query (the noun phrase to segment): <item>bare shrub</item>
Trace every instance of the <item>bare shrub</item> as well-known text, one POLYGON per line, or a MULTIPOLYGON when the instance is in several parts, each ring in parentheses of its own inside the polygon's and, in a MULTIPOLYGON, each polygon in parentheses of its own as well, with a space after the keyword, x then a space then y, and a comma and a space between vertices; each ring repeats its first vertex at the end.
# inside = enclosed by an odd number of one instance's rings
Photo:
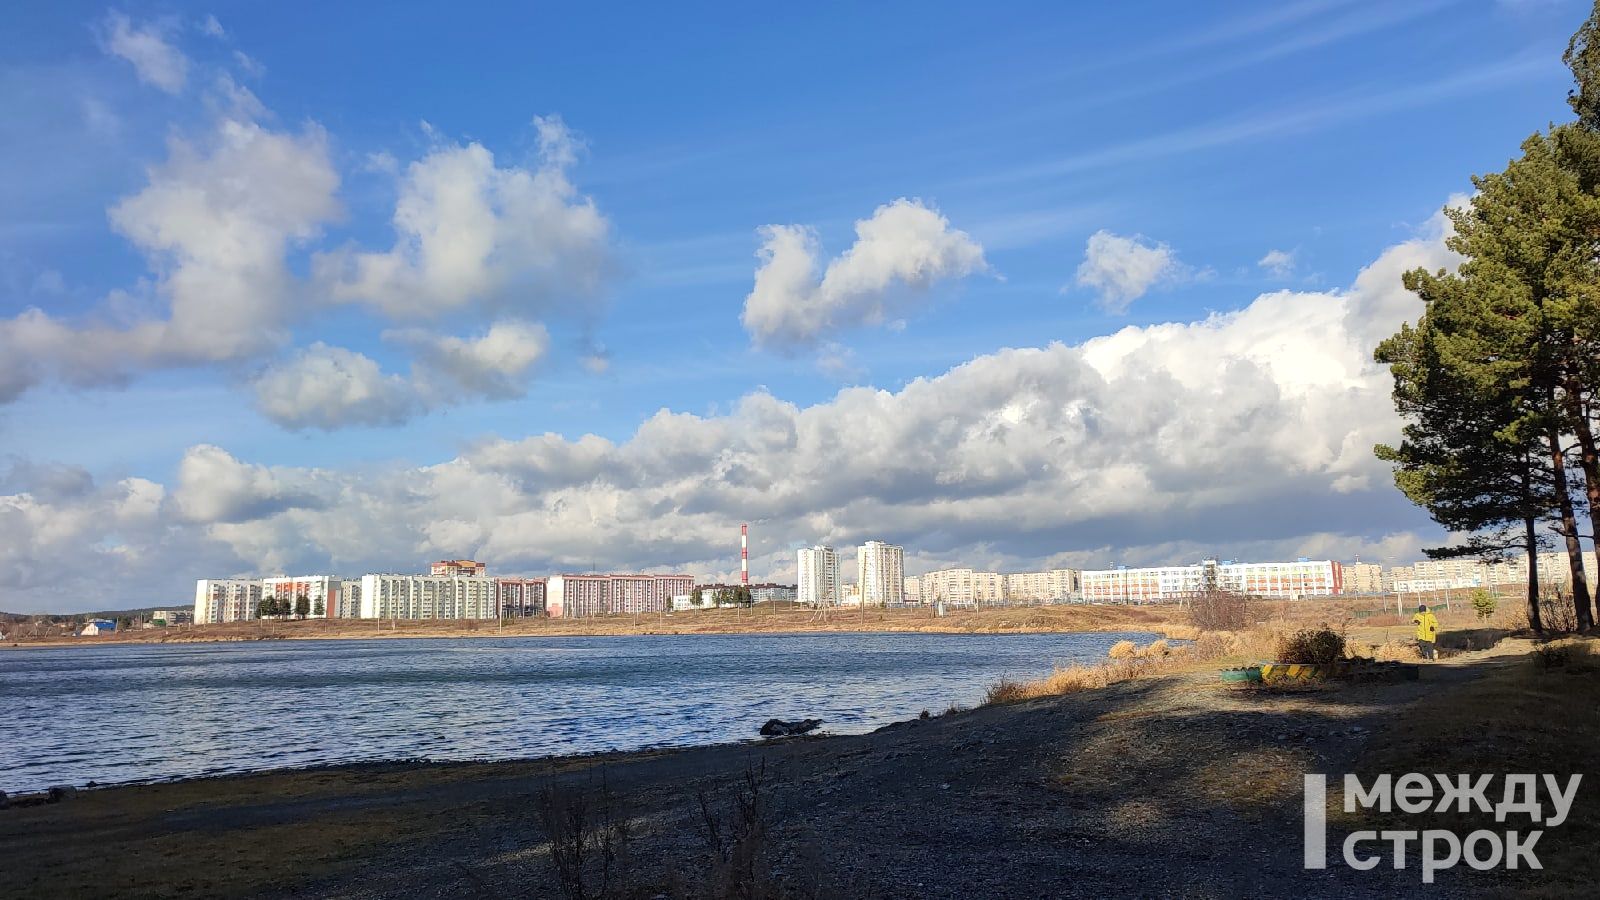
POLYGON ((768 811, 763 793, 766 765, 764 759, 758 767, 747 767, 740 783, 732 793, 726 818, 718 814, 705 790, 698 793, 703 833, 710 858, 710 869, 706 894, 713 897, 758 900, 783 896, 782 886, 773 878, 772 866, 774 861, 769 839, 768 811))
POLYGON ((1024 682, 1008 677, 1002 677, 988 687, 984 701, 985 705, 996 705, 1010 703, 1031 698, 1031 694, 1027 692, 1024 682))
POLYGON ((1120 640, 1113 644, 1108 651, 1108 657, 1115 659, 1132 657, 1138 655, 1138 647, 1133 641, 1127 640, 1120 640))
POLYGON ((1315 628, 1302 629, 1280 640, 1277 647, 1278 661, 1286 663, 1307 664, 1330 664, 1338 661, 1344 657, 1345 637, 1325 624, 1315 628))
POLYGON ((1171 647, 1165 639, 1158 639, 1139 651, 1139 655, 1143 656, 1152 657, 1164 656, 1169 655, 1171 651, 1171 647))
POLYGON ((1189 601, 1188 616, 1190 623, 1203 631, 1236 631, 1244 629, 1250 625, 1249 599, 1246 595, 1223 591, 1209 591, 1197 595, 1189 601))
POLYGON ((1540 600, 1540 616, 1544 629, 1561 632, 1577 632, 1576 610, 1570 597, 1545 595, 1540 600))
POLYGON ((539 819, 550 842, 550 859, 561 895, 569 900, 605 900, 619 895, 623 891, 622 876, 630 836, 626 818, 618 812, 603 769, 598 790, 564 790, 552 784, 539 790, 536 805, 539 819))

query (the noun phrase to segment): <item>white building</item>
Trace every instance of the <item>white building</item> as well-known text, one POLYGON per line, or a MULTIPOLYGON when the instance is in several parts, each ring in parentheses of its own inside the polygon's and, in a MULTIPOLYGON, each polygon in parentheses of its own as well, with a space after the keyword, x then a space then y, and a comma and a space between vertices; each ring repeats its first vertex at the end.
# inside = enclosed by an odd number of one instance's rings
POLYGON ((1081 571, 1074 569, 1061 568, 1042 571, 1004 574, 1004 597, 1010 601, 1041 602, 1057 602, 1072 599, 1078 596, 1081 590, 1081 571))
POLYGON ((857 561, 858 586, 861 605, 874 605, 897 604, 904 602, 904 550, 902 546, 890 545, 880 541, 869 541, 858 548, 857 561))
MULTIPOLYGON (((1526 554, 1512 554, 1493 564, 1472 557, 1440 560, 1425 560, 1389 570, 1388 590, 1408 593, 1504 586, 1521 587, 1526 585, 1528 572, 1526 554)), ((1571 568, 1566 552, 1541 552, 1536 557, 1539 581, 1549 589, 1570 590, 1571 568)), ((1592 592, 1597 584, 1597 568, 1595 552, 1583 553, 1583 568, 1592 592)))
POLYGON ((1220 590, 1273 599, 1301 599, 1342 593, 1342 568, 1340 563, 1329 560, 1317 561, 1303 559, 1292 562, 1239 563, 1206 560, 1194 565, 1135 568, 1121 567, 1103 570, 1086 570, 1081 573, 1083 596, 1090 602, 1135 604, 1168 602, 1212 590, 1220 590))
POLYGON ((1344 594, 1373 594, 1388 591, 1388 580, 1381 565, 1357 562, 1343 566, 1343 578, 1344 594))
POLYGON ((346 617, 349 611, 344 607, 342 595, 343 579, 334 576, 320 575, 304 576, 277 576, 262 579, 262 598, 271 597, 289 601, 291 610, 299 597, 307 597, 310 609, 308 618, 323 618, 346 617))
POLYGON ((821 545, 798 550, 798 569, 797 600, 801 603, 811 605, 838 605, 842 599, 840 588, 838 555, 832 547, 821 545))
POLYGON ((969 568, 957 567, 930 572, 921 576, 918 588, 919 602, 928 603, 944 603, 958 605, 971 605, 981 602, 996 602, 1004 599, 1004 578, 996 572, 979 572, 969 568))
POLYGON ((369 574, 362 577, 360 584, 361 619, 496 619, 499 615, 497 584, 494 578, 469 576, 458 577, 398 574, 369 574))
POLYGON ((661 612, 668 608, 673 597, 692 594, 694 586, 694 576, 685 574, 566 574, 549 576, 546 586, 546 610, 550 617, 581 617, 614 614, 661 612))
POLYGON ((215 624, 256 619, 262 594, 262 582, 254 579, 201 579, 197 581, 193 622, 197 624, 215 624))

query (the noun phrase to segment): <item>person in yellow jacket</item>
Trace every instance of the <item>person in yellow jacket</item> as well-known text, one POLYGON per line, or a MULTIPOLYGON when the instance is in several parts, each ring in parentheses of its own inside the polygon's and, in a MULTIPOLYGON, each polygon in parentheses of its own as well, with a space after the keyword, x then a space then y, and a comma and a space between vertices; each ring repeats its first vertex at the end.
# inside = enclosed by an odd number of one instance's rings
POLYGON ((1424 604, 1419 604, 1417 611, 1413 618, 1412 623, 1416 628, 1415 632, 1421 654, 1423 658, 1431 660, 1436 658, 1435 654, 1436 642, 1439 625, 1436 615, 1424 604))

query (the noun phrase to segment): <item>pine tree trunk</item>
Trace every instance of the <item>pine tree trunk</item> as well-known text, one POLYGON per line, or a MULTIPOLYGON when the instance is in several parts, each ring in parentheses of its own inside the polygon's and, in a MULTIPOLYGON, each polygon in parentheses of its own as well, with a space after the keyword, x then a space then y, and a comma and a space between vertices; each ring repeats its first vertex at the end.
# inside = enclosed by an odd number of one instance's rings
POLYGON ((1561 524, 1561 531, 1568 555, 1577 630, 1581 632, 1589 630, 1593 623, 1590 613, 1590 598, 1583 562, 1581 543, 1578 536, 1576 518, 1565 471, 1565 462, 1558 430, 1552 429, 1547 436, 1550 451, 1555 492, 1561 524))
MULTIPOLYGON (((1597 449, 1596 440, 1587 409, 1581 401, 1574 385, 1568 391, 1570 414, 1580 450, 1580 465, 1585 481, 1585 491, 1591 525, 1591 547, 1595 548, 1596 557, 1600 559, 1600 453, 1597 449)), ((1600 591, 1600 584, 1595 588, 1600 591)))
POLYGON ((1530 627, 1537 634, 1542 635, 1544 631, 1540 608, 1538 558, 1538 537, 1536 529, 1536 518, 1529 516, 1524 519, 1527 560, 1527 614, 1530 627))

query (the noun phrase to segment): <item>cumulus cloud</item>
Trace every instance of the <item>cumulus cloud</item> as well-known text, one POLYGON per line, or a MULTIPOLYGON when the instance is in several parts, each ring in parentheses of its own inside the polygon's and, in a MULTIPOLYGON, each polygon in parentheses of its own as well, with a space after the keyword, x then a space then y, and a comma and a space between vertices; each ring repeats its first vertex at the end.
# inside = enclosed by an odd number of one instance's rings
POLYGON ((171 29, 159 23, 135 24, 124 13, 113 11, 108 14, 102 23, 101 42, 106 52, 132 64, 140 81, 170 94, 179 94, 186 85, 190 61, 171 41, 171 29))
POLYGON ((172 498, 175 512, 184 519, 212 524, 259 520, 292 509, 321 509, 325 504, 316 489, 317 474, 292 469, 275 471, 263 466, 240 462, 225 450, 212 445, 199 445, 187 451, 178 465, 177 486, 172 498))
POLYGON ((1292 275, 1297 265, 1296 255, 1294 251, 1288 251, 1277 249, 1271 249, 1257 262, 1258 266, 1273 276, 1279 278, 1286 278, 1292 275))
MULTIPOLYGON (((198 560, 163 576, 171 588, 152 603, 177 599, 201 565, 347 573, 414 568, 433 556, 471 553, 501 572, 647 567, 725 576, 737 567, 737 522, 753 523, 752 569, 789 578, 793 547, 824 540, 843 547, 874 537, 902 542, 922 562, 976 560, 1013 569, 1055 563, 1090 565, 1183 561, 1205 553, 1254 557, 1369 554, 1400 541, 1412 547, 1431 526, 1394 491, 1370 446, 1397 437, 1388 374, 1370 358, 1375 342, 1420 312, 1420 302, 1399 285, 1405 269, 1449 267, 1458 261, 1433 234, 1391 247, 1342 291, 1265 293, 1237 310, 1197 320, 1128 328, 1078 344, 1000 350, 894 391, 854 386, 805 407, 758 390, 726 414, 701 416, 661 409, 625 440, 551 434, 481 441, 442 463, 403 470, 268 468, 245 463, 214 447, 195 448, 180 467, 179 486, 145 529, 131 529, 118 543, 129 560, 144 554, 149 533, 190 542, 198 560)), ((93 535, 84 518, 109 504, 70 473, 22 498, 0 495, 0 509, 27 506, 34 530, 93 535)), ((0 571, 14 580, 58 559, 26 540, 0 571)), ((25 605, 54 602, 50 589, 0 582, 25 605)), ((110 584, 130 570, 111 563, 97 576, 110 584)))
POLYGON ((285 261, 289 248, 310 239, 340 211, 335 195, 340 180, 330 161, 324 132, 312 125, 298 133, 273 131, 248 120, 223 118, 203 140, 171 139, 167 162, 150 169, 146 188, 118 202, 108 211, 112 226, 145 253, 157 277, 147 296, 118 293, 101 313, 80 321, 61 320, 35 308, 0 323, 0 403, 11 399, 41 380, 54 376, 75 384, 114 383, 143 368, 234 361, 273 351, 286 340, 298 293, 285 261), (164 306, 165 316, 119 313, 119 309, 164 306))
POLYGON ((943 215, 919 201, 902 198, 877 208, 871 217, 855 223, 856 239, 852 247, 828 263, 820 278, 821 252, 815 232, 803 226, 767 225, 759 231, 763 239, 753 288, 746 299, 741 320, 746 330, 760 345, 809 345, 846 328, 883 322, 907 292, 921 291, 942 280, 967 276, 987 269, 982 247, 963 231, 953 229, 943 215))
POLYGON ((276 423, 295 429, 312 428, 332 430, 354 425, 379 426, 401 424, 422 410, 413 386, 403 377, 384 373, 377 362, 358 352, 317 342, 286 360, 268 368, 253 384, 257 409, 276 423))
POLYGON ((388 251, 366 252, 350 248, 317 255, 313 266, 317 282, 335 301, 365 304, 395 318, 426 318, 473 309, 532 315, 548 312, 557 300, 567 305, 596 295, 610 269, 609 224, 590 198, 580 195, 567 175, 577 156, 577 142, 558 117, 537 118, 540 154, 538 167, 498 166, 492 153, 480 144, 441 146, 409 166, 401 177, 393 223, 398 239, 388 251))
POLYGON ((1165 243, 1152 243, 1141 235, 1121 236, 1102 229, 1090 236, 1086 244, 1085 256, 1076 273, 1076 283, 1099 292, 1101 307, 1112 314, 1124 314, 1132 303, 1158 285, 1180 281, 1191 273, 1179 260, 1175 252, 1165 243))
POLYGON ((319 342, 267 370, 254 381, 257 408, 267 417, 288 428, 333 430, 352 425, 378 426, 399 424, 430 410, 476 399, 508 399, 523 396, 529 371, 545 356, 550 342, 547 330, 537 323, 507 321, 496 323, 476 338, 462 338, 416 329, 386 333, 385 338, 411 348, 416 358, 409 377, 384 373, 376 361, 360 353, 319 342))

